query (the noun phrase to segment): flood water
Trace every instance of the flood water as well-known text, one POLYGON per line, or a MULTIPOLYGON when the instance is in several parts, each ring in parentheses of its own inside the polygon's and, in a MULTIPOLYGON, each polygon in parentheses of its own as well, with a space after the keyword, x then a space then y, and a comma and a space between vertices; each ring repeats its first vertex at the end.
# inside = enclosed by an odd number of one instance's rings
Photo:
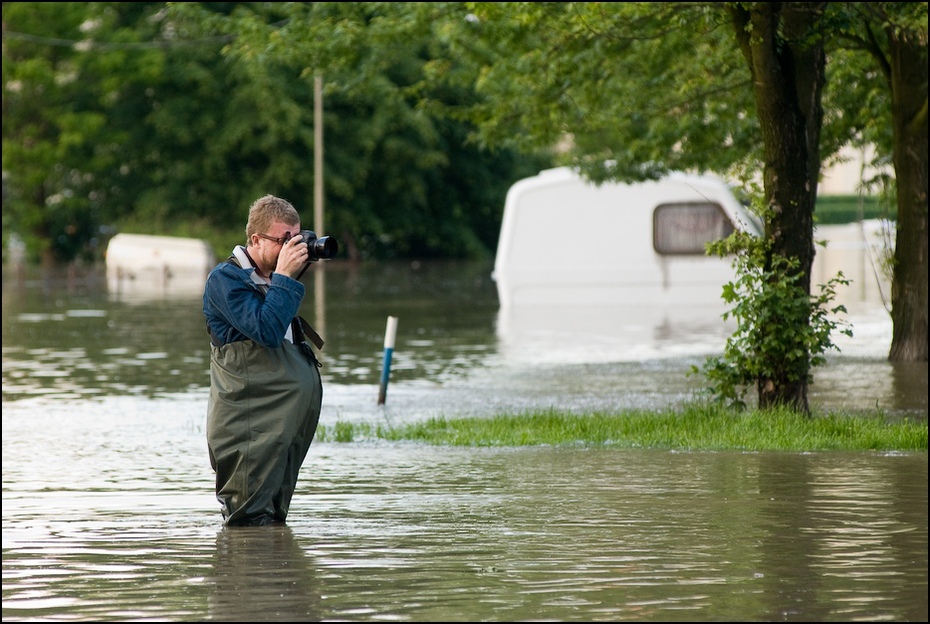
MULTIPOLYGON (((786 453, 678 452, 575 447, 451 448, 372 441, 316 443, 310 448, 286 526, 223 530, 206 451, 205 428, 209 354, 196 282, 113 284, 95 267, 71 274, 3 274, 3 621, 855 621, 927 621, 927 453, 786 453)), ((701 381, 684 373, 710 354, 718 354, 731 330, 716 314, 697 311, 539 311, 538 315, 500 317, 489 264, 407 263, 352 267, 334 262, 304 279, 309 291, 303 313, 325 337, 323 426, 347 420, 392 425, 437 415, 476 417, 549 405, 574 411, 673 406, 693 397, 701 381), (377 405, 387 316, 398 316, 397 339, 385 405, 377 405)), ((893 366, 885 361, 892 332, 879 285, 844 292, 854 333, 816 374, 810 397, 814 410, 883 411, 891 417, 927 417, 927 364, 893 366)))

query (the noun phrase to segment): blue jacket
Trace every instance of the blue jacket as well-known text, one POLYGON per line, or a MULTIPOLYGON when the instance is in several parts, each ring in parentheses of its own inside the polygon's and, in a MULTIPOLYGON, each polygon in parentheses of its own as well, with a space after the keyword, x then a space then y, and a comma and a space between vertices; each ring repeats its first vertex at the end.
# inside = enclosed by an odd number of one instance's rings
POLYGON ((270 286, 264 294, 260 285, 252 281, 251 275, 254 269, 242 269, 228 262, 223 262, 210 271, 206 281, 203 298, 203 312, 212 335, 222 344, 226 344, 249 339, 268 348, 276 348, 281 346, 292 320, 297 316, 305 291, 304 284, 283 274, 273 273, 270 286))

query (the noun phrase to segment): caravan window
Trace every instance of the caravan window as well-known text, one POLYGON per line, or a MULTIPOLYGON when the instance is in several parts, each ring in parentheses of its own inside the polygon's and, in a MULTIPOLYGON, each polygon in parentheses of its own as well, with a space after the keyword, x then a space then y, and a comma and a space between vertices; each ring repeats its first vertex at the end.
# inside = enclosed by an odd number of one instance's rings
POLYGON ((695 203, 676 203, 659 205, 654 212, 654 249, 661 254, 706 254, 705 244, 728 236, 734 231, 734 227, 720 205, 715 203, 697 202, 695 203))

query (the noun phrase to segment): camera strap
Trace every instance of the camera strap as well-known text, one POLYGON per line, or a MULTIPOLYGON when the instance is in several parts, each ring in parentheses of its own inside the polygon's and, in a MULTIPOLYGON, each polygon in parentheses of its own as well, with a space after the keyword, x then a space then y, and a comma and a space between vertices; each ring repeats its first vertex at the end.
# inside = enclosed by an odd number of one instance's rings
POLYGON ((296 335, 302 335, 316 346, 317 350, 322 350, 324 343, 323 339, 321 337, 303 317, 297 316, 292 323, 293 330, 296 335))

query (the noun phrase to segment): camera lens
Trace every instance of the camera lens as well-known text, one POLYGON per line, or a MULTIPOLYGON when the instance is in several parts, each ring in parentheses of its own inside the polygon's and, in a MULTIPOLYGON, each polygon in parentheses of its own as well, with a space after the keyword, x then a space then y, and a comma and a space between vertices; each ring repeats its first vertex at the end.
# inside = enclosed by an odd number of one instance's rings
POLYGON ((338 244, 336 240, 329 236, 324 236, 308 242, 309 257, 312 259, 331 259, 338 253, 338 244))

